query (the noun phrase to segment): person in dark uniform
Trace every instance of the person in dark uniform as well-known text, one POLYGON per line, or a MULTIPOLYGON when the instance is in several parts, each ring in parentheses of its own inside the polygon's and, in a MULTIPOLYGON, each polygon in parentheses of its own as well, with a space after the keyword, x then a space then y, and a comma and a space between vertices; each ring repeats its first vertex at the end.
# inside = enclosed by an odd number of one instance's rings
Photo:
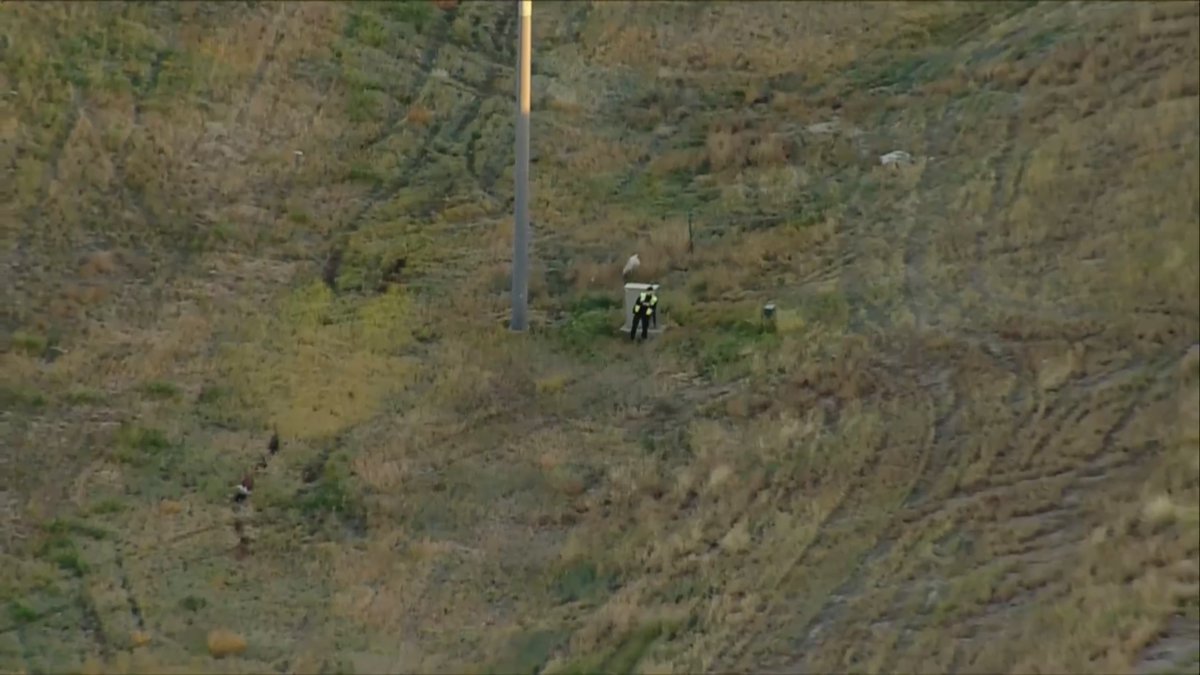
POLYGON ((657 328, 656 309, 658 299, 652 286, 650 289, 639 294, 633 309, 633 320, 630 335, 631 341, 636 339, 637 329, 641 325, 641 340, 647 339, 648 331, 652 321, 657 328))

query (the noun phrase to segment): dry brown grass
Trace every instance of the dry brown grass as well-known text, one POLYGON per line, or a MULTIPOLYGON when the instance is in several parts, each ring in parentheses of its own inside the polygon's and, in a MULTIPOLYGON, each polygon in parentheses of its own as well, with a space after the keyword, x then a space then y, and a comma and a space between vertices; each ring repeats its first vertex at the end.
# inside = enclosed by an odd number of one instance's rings
POLYGON ((215 658, 222 658, 239 655, 245 652, 247 645, 245 638, 227 629, 215 629, 209 632, 207 639, 208 652, 215 658))
MULTIPOLYGON (((1177 617, 1195 615, 1200 374, 1179 356, 1197 339, 1197 163, 1194 5, 1044 5, 963 27, 997 6, 762 3, 620 5, 546 4, 542 57, 573 105, 539 116, 533 333, 515 337, 503 329, 511 241, 503 118, 509 95, 478 84, 495 49, 488 29, 468 54, 473 14, 492 27, 500 9, 467 2, 412 32, 395 16, 348 18, 380 7, 303 3, 218 10, 187 4, 178 27, 136 5, 119 29, 203 58, 173 96, 80 88, 80 117, 71 118, 72 89, 52 70, 2 71, 18 113, 0 129, 24 148, 10 209, 46 229, 21 227, 20 285, 1 288, 15 347, 0 354, 0 392, 7 410, 0 445, 27 450, 4 484, 5 540, 34 542, 6 558, 0 598, 39 610, 47 598, 87 597, 93 606, 63 609, 62 622, 147 644, 84 668, 98 671, 273 669, 462 672, 511 653, 522 671, 854 670, 1131 671, 1177 617), (567 308, 586 295, 616 295, 625 256, 641 256, 640 278, 662 282, 671 327, 659 340, 635 349, 567 308), (365 258, 407 255, 411 264, 393 289, 332 292, 315 279, 336 234, 365 258), (612 88, 632 86, 636 67, 638 95, 670 86, 705 88, 750 110, 646 106, 643 134, 597 101, 612 88), (109 539, 70 531, 78 556, 38 554, 36 519, 60 513, 114 532, 109 539), (271 424, 284 437, 235 533, 229 488, 260 455, 271 424), (379 75, 393 103, 376 119, 348 122, 351 93, 379 75), (671 182, 681 173, 717 197, 696 209, 694 251, 671 182), (464 82, 422 79, 406 65, 445 29, 456 38, 438 48, 436 65, 464 82), (127 460, 132 427, 159 430, 169 442, 142 466, 127 460), (302 78, 298 62, 332 63, 337 49, 342 79, 302 78), (758 308, 769 298, 781 306, 777 333, 757 333, 758 308), (899 172, 876 167, 878 155, 898 147, 919 157, 899 172), (228 627, 221 663, 196 625, 228 627), (639 203, 642 172, 662 177, 654 203, 639 203), (181 239, 200 225, 215 238, 187 253, 181 239), (763 106, 768 76, 794 73, 800 63, 804 83, 779 80, 763 106), (821 135, 805 129, 838 116, 839 130, 821 135), (54 340, 66 351, 51 363, 42 356, 54 340), (472 174, 465 147, 475 131, 472 174)), ((85 632, 62 633, 40 618, 19 629, 22 651, 0 669, 73 670, 45 655, 103 652, 85 632)), ((105 25, 100 10, 79 3, 41 13, 6 4, 16 36, 105 25)), ((13 40, 13 52, 32 64, 67 62, 53 40, 13 40)), ((355 257, 341 278, 371 271, 355 257)))
POLYGON ((408 124, 418 127, 427 127, 434 117, 433 111, 425 107, 418 104, 410 107, 406 113, 405 119, 408 124))

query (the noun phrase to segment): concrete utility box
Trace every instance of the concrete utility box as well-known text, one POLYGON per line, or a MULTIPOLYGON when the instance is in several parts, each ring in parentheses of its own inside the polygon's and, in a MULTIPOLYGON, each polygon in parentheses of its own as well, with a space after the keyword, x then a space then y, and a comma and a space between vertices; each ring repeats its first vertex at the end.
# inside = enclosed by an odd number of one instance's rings
POLYGON ((658 321, 657 327, 652 323, 647 336, 662 333, 664 326, 662 315, 662 298, 659 292, 661 287, 657 284, 627 283, 625 287, 624 310, 624 322, 621 330, 627 333, 632 329, 633 321, 633 309, 639 295, 648 290, 653 290, 660 297, 656 312, 658 321))

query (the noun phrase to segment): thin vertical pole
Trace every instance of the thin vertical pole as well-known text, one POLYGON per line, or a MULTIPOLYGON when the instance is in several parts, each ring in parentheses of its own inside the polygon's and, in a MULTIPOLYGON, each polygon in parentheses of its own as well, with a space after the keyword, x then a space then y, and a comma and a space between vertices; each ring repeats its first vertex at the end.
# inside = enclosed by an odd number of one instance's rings
POLYGON ((693 213, 691 209, 689 209, 687 217, 688 239, 687 243, 688 245, 688 252, 692 253, 694 249, 693 228, 693 213))
POLYGON ((512 310, 510 329, 514 331, 525 331, 528 326, 527 312, 528 306, 528 278, 530 235, 528 204, 530 113, 531 45, 531 26, 532 0, 519 0, 519 41, 517 74, 516 162, 515 171, 513 258, 512 267, 512 286, 511 290, 512 310))

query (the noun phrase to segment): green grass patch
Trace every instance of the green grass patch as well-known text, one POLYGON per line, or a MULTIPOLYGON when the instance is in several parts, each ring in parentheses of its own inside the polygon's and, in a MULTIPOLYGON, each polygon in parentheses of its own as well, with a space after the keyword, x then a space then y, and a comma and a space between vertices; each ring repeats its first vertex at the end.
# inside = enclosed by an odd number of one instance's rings
POLYGON ((46 407, 48 400, 46 396, 40 392, 27 387, 15 387, 0 385, 0 409, 15 409, 36 410, 46 407))
POLYGON ((141 393, 148 398, 160 400, 171 400, 179 398, 181 392, 178 386, 168 381, 151 381, 143 384, 140 389, 141 393))
POLYGON ((349 168, 347 175, 347 179, 351 182, 363 183, 371 185, 378 185, 383 183, 385 179, 383 173, 367 162, 354 162, 349 168))
POLYGON ((77 388, 71 390, 62 396, 63 403, 74 406, 82 406, 97 405, 105 402, 106 398, 104 393, 97 390, 84 388, 77 388))
POLYGON ((621 309, 623 305, 622 299, 610 295, 594 294, 586 294, 573 300, 568 307, 568 311, 573 314, 578 314, 596 311, 603 311, 617 309, 621 309))
MULTIPOLYGON (((375 48, 384 48, 390 41, 390 33, 386 25, 372 12, 368 10, 373 6, 369 4, 356 7, 359 11, 351 12, 346 25, 346 36, 351 39, 375 48)), ((420 4, 418 3, 394 3, 398 4, 420 4)))
POLYGON ((434 9, 429 2, 393 1, 394 2, 378 3, 383 15, 392 20, 412 25, 419 34, 434 20, 434 9))
POLYGON ((806 323, 819 323, 832 328, 844 328, 849 321, 851 310, 848 300, 840 292, 832 291, 807 296, 801 300, 797 308, 806 323))
POLYGON ((745 359, 757 350, 768 350, 778 346, 779 338, 769 325, 743 317, 749 314, 750 309, 738 307, 733 309, 712 310, 694 309, 684 313, 687 325, 698 329, 682 340, 673 342, 676 350, 683 356, 693 361, 701 374, 707 377, 725 377, 737 374, 745 359))
POLYGON ((650 649, 659 638, 670 635, 675 629, 675 625, 662 622, 652 622, 631 631, 622 637, 619 643, 611 652, 591 657, 585 657, 576 661, 559 671, 563 675, 584 675, 592 673, 621 674, 633 673, 650 649))
POLYGON ((617 311, 613 309, 598 309, 571 314, 564 323, 553 330, 555 340, 561 349, 580 358, 596 357, 599 341, 613 338, 616 334, 614 327, 619 320, 617 311))
POLYGON ((76 520, 59 518, 51 521, 42 527, 49 534, 63 536, 74 534, 82 535, 95 540, 104 540, 113 535, 107 530, 76 520))
POLYGON ((88 572, 89 568, 73 539, 65 532, 55 532, 49 534, 36 551, 38 556, 55 564, 61 569, 77 576, 83 576, 88 572))
POLYGON ((356 124, 381 120, 385 115, 388 99, 386 94, 374 89, 358 89, 350 92, 346 105, 346 112, 350 121, 356 124))
POLYGON ((144 466, 155 457, 160 455, 172 445, 165 433, 161 430, 130 424, 124 424, 118 431, 116 437, 116 446, 114 450, 114 458, 119 462, 136 466, 144 466))
POLYGON ((24 625, 37 620, 38 614, 34 609, 18 601, 14 600, 9 602, 7 608, 7 613, 11 621, 17 625, 24 625))
POLYGON ((491 674, 500 675, 520 673, 539 673, 555 650, 565 643, 571 634, 562 630, 550 629, 541 629, 523 633, 514 638, 501 658, 486 671, 491 674))
POLYGON ((333 457, 326 461, 315 481, 311 484, 303 487, 294 495, 293 506, 312 526, 318 526, 333 520, 347 524, 361 526, 365 518, 364 507, 353 486, 351 473, 345 458, 333 457))
POLYGON ((92 515, 109 515, 124 512, 127 508, 126 504, 121 500, 114 498, 106 498, 98 501, 90 507, 89 512, 92 515))
MULTIPOLYGON (((696 188, 692 183, 696 173, 688 170, 681 170, 659 175, 643 169, 638 169, 630 176, 621 178, 610 190, 611 195, 605 195, 605 199, 618 199, 624 207, 634 212, 649 216, 675 215, 704 207, 719 198, 719 191, 696 188)), ((697 171, 705 171, 708 167, 700 167, 697 171)))
POLYGON ((179 606, 186 611, 193 612, 197 612, 207 607, 208 603, 205 599, 197 596, 189 595, 180 600, 179 606))
POLYGON ((233 388, 222 384, 213 383, 204 386, 200 391, 196 400, 195 412, 202 422, 217 427, 232 430, 256 427, 258 423, 251 407, 245 404, 233 388))
POLYGON ((44 353, 48 346, 48 341, 46 337, 39 335, 20 331, 16 331, 11 337, 11 344, 14 351, 32 356, 40 356, 44 353))
POLYGON ((615 574, 603 573, 595 562, 590 560, 580 560, 566 566, 556 575, 553 585, 553 592, 559 603, 565 603, 594 600, 616 587, 617 578, 615 574))

